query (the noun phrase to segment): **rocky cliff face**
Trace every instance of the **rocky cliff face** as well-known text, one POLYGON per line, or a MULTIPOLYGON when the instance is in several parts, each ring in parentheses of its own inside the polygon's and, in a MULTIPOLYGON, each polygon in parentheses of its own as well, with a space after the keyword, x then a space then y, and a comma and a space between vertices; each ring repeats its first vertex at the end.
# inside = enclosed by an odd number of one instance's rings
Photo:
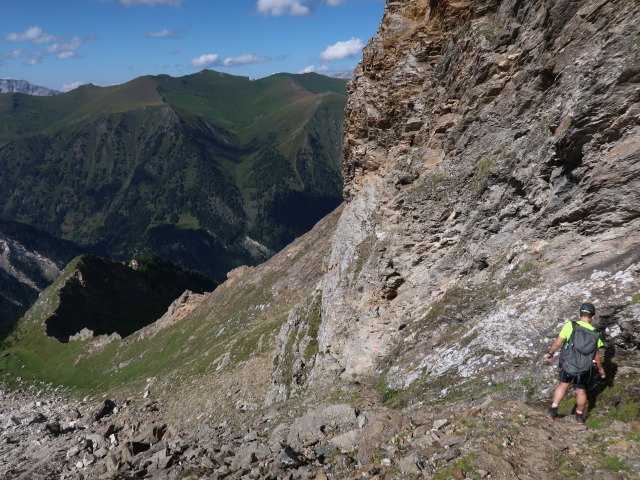
MULTIPOLYGON (((346 205, 335 234, 327 273, 322 282, 322 319, 318 344, 324 360, 348 375, 383 371, 392 387, 407 389, 419 378, 487 376, 499 381, 506 369, 512 377, 515 363, 533 364, 562 322, 574 316, 581 301, 593 301, 599 308, 600 320, 615 335, 640 291, 639 243, 640 191, 640 57, 639 4, 625 1, 468 1, 414 0, 388 3, 378 34, 367 45, 350 87, 345 124, 344 168, 346 205)), ((636 316, 632 327, 637 331, 640 320, 636 316)))

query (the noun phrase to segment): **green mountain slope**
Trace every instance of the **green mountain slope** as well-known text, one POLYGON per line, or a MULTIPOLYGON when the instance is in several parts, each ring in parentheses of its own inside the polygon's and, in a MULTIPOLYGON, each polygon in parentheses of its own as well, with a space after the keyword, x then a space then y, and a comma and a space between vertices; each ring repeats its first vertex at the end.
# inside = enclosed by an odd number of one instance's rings
POLYGON ((304 232, 341 202, 340 160, 342 119, 345 97, 345 82, 313 74, 301 75, 280 74, 254 81, 207 70, 177 79, 167 76, 141 77, 122 85, 104 88, 88 85, 56 97, 30 97, 18 94, 0 95, 0 164, 4 173, 0 179, 0 218, 34 225, 54 236, 95 247, 97 253, 123 260, 144 251, 154 252, 220 279, 235 265, 259 262, 304 232))
POLYGON ((0 342, 0 381, 13 384, 18 376, 27 381, 39 381, 68 387, 80 395, 101 392, 131 394, 144 387, 147 377, 158 377, 159 383, 154 388, 174 392, 186 381, 202 380, 210 384, 206 394, 218 400, 220 408, 226 407, 226 389, 213 386, 217 381, 231 374, 235 382, 251 382, 250 390, 267 388, 273 350, 278 343, 278 332, 296 304, 304 305, 314 338, 307 346, 309 356, 317 353, 318 292, 313 292, 323 269, 329 245, 329 233, 335 229, 340 208, 320 221, 309 233, 300 237, 265 263, 255 268, 246 267, 230 273, 230 279, 211 293, 186 302, 188 314, 162 324, 162 320, 131 334, 132 319, 146 317, 134 327, 139 328, 155 315, 157 319, 167 306, 154 305, 157 296, 164 296, 172 284, 195 289, 201 280, 191 272, 178 271, 155 259, 142 259, 138 271, 91 256, 80 256, 68 264, 55 282, 45 289, 9 337, 0 342), (66 340, 83 326, 89 327, 97 334, 123 333, 123 340, 102 337, 66 340), (157 284, 161 286, 155 294, 147 290, 157 284))

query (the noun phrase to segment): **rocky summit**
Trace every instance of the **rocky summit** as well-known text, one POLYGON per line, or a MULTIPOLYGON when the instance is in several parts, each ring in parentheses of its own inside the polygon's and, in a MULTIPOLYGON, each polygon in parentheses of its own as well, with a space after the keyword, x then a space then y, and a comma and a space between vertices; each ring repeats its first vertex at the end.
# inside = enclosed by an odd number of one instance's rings
POLYGON ((368 43, 350 84, 344 126, 344 204, 262 266, 236 268, 214 292, 177 302, 161 320, 107 346, 77 343, 74 350, 40 341, 47 304, 36 302, 0 360, 8 388, 2 403, 4 473, 11 478, 286 478, 290 479, 387 478, 561 480, 634 479, 640 470, 640 242, 640 4, 624 0, 407 0, 387 2, 378 33, 368 43), (583 301, 596 304, 606 375, 591 387, 586 425, 575 425, 572 394, 561 405, 555 422, 544 417, 558 373, 542 359, 564 322, 575 318, 583 301), (44 345, 60 363, 41 372, 28 345, 44 345), (61 382, 67 399, 40 400, 40 395, 61 395, 61 382), (64 416, 69 404, 78 411, 72 421, 64 416), (48 468, 34 461, 47 451, 48 468), (46 407, 26 407, 27 398, 46 407))
POLYGON ((24 80, 4 79, 0 79, 0 93, 18 93, 37 96, 53 96, 61 93, 61 92, 37 85, 34 85, 24 80))

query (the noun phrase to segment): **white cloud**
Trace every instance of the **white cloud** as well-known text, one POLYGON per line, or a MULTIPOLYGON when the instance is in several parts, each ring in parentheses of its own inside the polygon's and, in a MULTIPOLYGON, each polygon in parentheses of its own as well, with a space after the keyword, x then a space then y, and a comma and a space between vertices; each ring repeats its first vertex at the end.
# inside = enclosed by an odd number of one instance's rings
POLYGON ((190 64, 194 67, 199 68, 208 68, 215 65, 218 65, 226 67, 233 67, 267 62, 272 59, 269 57, 260 57, 250 54, 241 55, 236 57, 228 57, 221 61, 219 54, 205 54, 191 60, 190 64))
POLYGON ((72 51, 66 51, 59 53, 57 56, 58 59, 66 59, 71 58, 77 55, 76 52, 72 51))
POLYGON ((73 37, 70 41, 66 42, 59 42, 53 43, 49 45, 45 48, 45 52, 47 53, 72 52, 78 49, 82 45, 83 41, 80 37, 73 37))
POLYGON ((298 71, 299 74, 314 73, 325 75, 331 77, 343 79, 349 79, 353 78, 354 67, 351 67, 340 70, 332 70, 329 65, 324 64, 317 67, 314 65, 310 65, 298 71))
POLYGON ((345 0, 258 0, 256 6, 257 12, 266 16, 276 16, 289 15, 301 17, 308 16, 312 13, 313 5, 317 3, 324 3, 330 6, 337 6, 345 0))
POLYGON ((164 29, 165 30, 155 31, 146 32, 145 31, 144 36, 150 38, 179 38, 180 34, 177 32, 172 30, 164 29))
POLYGON ((307 4, 308 2, 304 0, 258 0, 256 7, 258 12, 264 15, 279 16, 287 14, 295 16, 308 16, 311 12, 311 7, 307 4))
POLYGON ((271 59, 268 57, 258 57, 251 54, 247 54, 236 57, 226 57, 222 63, 223 66, 228 67, 247 65, 252 64, 263 63, 268 61, 271 59))
POLYGON ((63 92, 67 92, 75 89, 79 87, 80 86, 86 84, 83 82, 78 81, 67 84, 63 84, 60 90, 63 92))
POLYGON ((91 35, 84 38, 74 37, 66 41, 56 41, 46 46, 39 51, 31 55, 29 59, 25 63, 26 65, 31 66, 39 64, 46 55, 55 54, 58 59, 63 60, 77 56, 76 50, 83 44, 85 40, 89 40, 94 37, 91 35))
POLYGON ((120 4, 126 7, 137 6, 151 6, 162 5, 179 6, 187 0, 117 0, 119 4, 120 4))
POLYGON ((335 72, 328 73, 327 75, 334 78, 346 79, 350 79, 353 78, 355 66, 351 68, 346 70, 335 72))
POLYGON ((358 55, 364 46, 363 42, 358 38, 353 37, 347 41, 340 41, 328 47, 320 54, 320 58, 325 61, 335 61, 340 60, 358 55))
POLYGON ((306 73, 310 73, 317 72, 315 73, 321 72, 323 73, 328 71, 329 70, 329 66, 324 64, 317 68, 313 65, 310 65, 299 71, 298 73, 302 74, 306 73))
POLYGON ((55 37, 51 35, 46 33, 42 28, 37 26, 27 28, 23 33, 11 33, 6 36, 5 40, 12 42, 22 42, 27 41, 36 44, 48 43, 54 41, 55 37))
POLYGON ((23 53, 23 49, 15 49, 10 51, 9 51, 2 54, 2 57, 7 58, 17 59, 21 57, 23 53))
POLYGON ((219 58, 219 54, 205 54, 193 59, 190 62, 193 67, 202 68, 207 68, 212 66, 216 64, 219 58))

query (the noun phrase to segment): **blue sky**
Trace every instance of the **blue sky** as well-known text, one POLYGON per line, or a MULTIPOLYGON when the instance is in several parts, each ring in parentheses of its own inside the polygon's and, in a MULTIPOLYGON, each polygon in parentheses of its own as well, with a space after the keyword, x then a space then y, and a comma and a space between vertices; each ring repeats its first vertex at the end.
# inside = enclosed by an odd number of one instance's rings
POLYGON ((315 71, 319 73, 334 74, 351 70, 361 57, 361 48, 377 30, 384 6, 384 0, 64 0, 0 0, 0 78, 24 79, 32 83, 64 91, 85 82, 104 86, 121 83, 142 75, 168 74, 174 76, 186 75, 206 68, 257 78, 280 72, 315 71))

